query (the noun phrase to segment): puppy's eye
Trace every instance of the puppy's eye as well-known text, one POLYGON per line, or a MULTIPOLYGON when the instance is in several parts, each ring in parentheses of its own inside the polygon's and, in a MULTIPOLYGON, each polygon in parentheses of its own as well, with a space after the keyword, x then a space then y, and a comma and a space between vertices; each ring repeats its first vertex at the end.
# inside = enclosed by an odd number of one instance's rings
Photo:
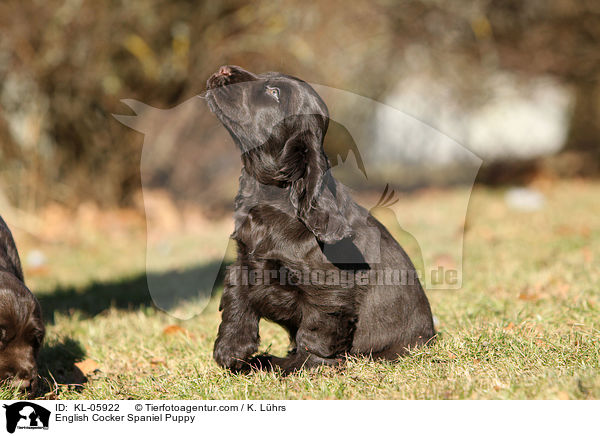
POLYGON ((272 97, 278 102, 279 102, 280 92, 279 88, 276 87, 266 86, 266 93, 270 95, 272 97))

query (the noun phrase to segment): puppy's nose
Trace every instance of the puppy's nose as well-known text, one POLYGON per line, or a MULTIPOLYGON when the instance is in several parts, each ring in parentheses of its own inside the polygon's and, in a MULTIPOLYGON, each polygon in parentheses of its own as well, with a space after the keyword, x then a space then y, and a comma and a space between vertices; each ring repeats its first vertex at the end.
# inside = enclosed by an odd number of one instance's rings
POLYGON ((233 81, 233 71, 231 67, 227 65, 223 65, 207 80, 207 89, 212 89, 220 87, 229 84, 232 79, 233 81))
POLYGON ((10 384, 12 388, 17 388, 22 391, 30 388, 33 379, 13 378, 10 384))
POLYGON ((232 72, 230 67, 228 66, 222 66, 219 68, 218 75, 222 76, 226 76, 228 77, 232 75, 232 72))

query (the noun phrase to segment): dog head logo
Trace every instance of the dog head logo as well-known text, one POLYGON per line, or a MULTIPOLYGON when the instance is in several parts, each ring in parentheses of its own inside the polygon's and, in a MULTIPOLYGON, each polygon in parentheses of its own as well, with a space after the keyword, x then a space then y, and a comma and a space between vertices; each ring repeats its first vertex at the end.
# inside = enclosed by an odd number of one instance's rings
MULTIPOLYGON (((470 151, 452 139, 427 124, 385 104, 348 92, 325 86, 310 84, 328 107, 329 128, 323 146, 331 165, 329 171, 337 180, 355 190, 379 191, 381 197, 378 202, 363 205, 388 228, 406 250, 415 264, 425 289, 459 289, 462 285, 463 228, 472 187, 482 161, 470 151), (452 208, 424 211, 420 217, 406 216, 402 211, 402 194, 415 186, 413 181, 405 182, 413 174, 420 184, 424 180, 438 180, 450 161, 453 172, 459 172, 463 188, 454 195, 452 208), (387 122, 375 128, 364 120, 373 114, 387 122), (435 226, 436 240, 431 238, 431 226, 435 226), (442 213, 445 219, 435 220, 442 213), (332 135, 332 129, 337 129, 336 135, 332 135)), ((174 316, 185 319, 195 316, 205 308, 221 269, 229 244, 228 238, 214 238, 205 246, 197 246, 198 259, 206 258, 206 253, 211 252, 211 260, 199 262, 201 267, 181 271, 180 266, 171 264, 178 256, 164 238, 162 228, 148 219, 147 232, 147 270, 172 266, 174 272, 163 274, 148 273, 148 287, 156 305, 174 316), (198 305, 179 304, 183 301, 205 301, 198 305)), ((156 175, 168 168, 179 143, 187 141, 200 148, 211 134, 198 130, 198 120, 210 115, 204 98, 194 98, 168 110, 157 109, 134 100, 123 100, 137 115, 113 115, 121 123, 144 134, 141 167, 142 183, 147 217, 152 214, 146 202, 147 193, 156 192, 156 175)), ((377 244, 370 245, 370 252, 357 252, 342 244, 324 245, 324 254, 334 263, 377 262, 380 255, 377 244)), ((162 189, 176 202, 184 196, 166 182, 162 189)), ((363 228, 372 233, 369 240, 377 240, 379 227, 367 223, 363 228)), ((270 184, 264 191, 276 196, 279 188, 270 184)), ((240 160, 239 153, 230 153, 231 159, 240 160)), ((270 120, 271 128, 275 129, 279 120, 270 120)), ((308 115, 287 113, 287 117, 308 115)), ((261 138, 269 134, 261 131, 261 138)))
POLYGON ((37 404, 25 401, 21 402, 17 402, 9 405, 4 405, 6 418, 6 428, 9 433, 14 433, 16 429, 48 429, 51 412, 43 407, 37 404))

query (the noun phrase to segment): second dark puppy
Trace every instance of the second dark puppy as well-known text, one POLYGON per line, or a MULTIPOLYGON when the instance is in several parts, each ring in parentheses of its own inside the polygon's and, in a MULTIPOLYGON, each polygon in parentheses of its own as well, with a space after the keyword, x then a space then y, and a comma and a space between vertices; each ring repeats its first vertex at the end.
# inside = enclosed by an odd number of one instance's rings
POLYGON ((40 306, 38 301, 25 285, 19 256, 12 235, 4 221, 0 216, 0 380, 9 380, 11 385, 19 388, 33 390, 37 377, 37 358, 45 333, 40 306))

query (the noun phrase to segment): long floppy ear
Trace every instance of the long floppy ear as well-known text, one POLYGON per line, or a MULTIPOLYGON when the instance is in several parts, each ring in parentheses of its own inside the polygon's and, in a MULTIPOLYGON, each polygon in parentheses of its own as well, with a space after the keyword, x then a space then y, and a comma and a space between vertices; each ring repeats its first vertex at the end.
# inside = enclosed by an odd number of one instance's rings
POLYGON ((320 241, 327 244, 333 244, 352 236, 352 231, 345 214, 344 206, 346 199, 340 197, 336 191, 335 181, 331 174, 328 160, 323 150, 320 138, 314 132, 306 131, 287 141, 280 159, 280 170, 291 181, 290 198, 298 217, 315 236, 320 241))

